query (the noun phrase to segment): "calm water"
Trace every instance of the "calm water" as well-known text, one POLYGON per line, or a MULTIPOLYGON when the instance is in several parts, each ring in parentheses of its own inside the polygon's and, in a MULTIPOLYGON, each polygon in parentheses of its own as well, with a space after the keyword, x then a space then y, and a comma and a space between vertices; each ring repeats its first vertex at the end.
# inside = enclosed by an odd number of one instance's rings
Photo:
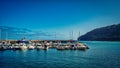
POLYGON ((73 50, 69 50, 59 51, 55 49, 49 49, 48 51, 42 50, 39 51, 35 50, 18 51, 9 50, 5 51, 0 51, 0 68, 14 68, 12 67, 19 68, 120 68, 120 42, 83 42, 85 43, 91 48, 85 51, 73 50))

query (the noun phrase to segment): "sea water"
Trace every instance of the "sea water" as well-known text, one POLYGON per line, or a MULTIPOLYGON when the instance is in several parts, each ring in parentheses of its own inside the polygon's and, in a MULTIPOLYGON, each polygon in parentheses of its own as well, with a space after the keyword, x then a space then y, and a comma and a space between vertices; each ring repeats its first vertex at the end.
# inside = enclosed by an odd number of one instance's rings
POLYGON ((16 51, 12 50, 0 51, 0 68, 120 68, 120 42, 103 42, 89 41, 84 41, 82 42, 89 46, 90 49, 86 50, 87 51, 75 50, 62 50, 62 51, 54 49, 44 50, 35 50, 37 49, 31 50, 25 50, 21 51, 17 50, 16 51))

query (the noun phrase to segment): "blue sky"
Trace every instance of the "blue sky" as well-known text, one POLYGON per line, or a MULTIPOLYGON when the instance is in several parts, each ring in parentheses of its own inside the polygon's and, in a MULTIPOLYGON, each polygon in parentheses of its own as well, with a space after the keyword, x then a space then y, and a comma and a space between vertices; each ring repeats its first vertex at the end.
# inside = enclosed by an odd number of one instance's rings
POLYGON ((6 31, 8 34, 8 38, 11 39, 19 39, 24 36, 28 38, 29 39, 71 39, 70 34, 73 30, 73 39, 77 39, 80 30, 81 35, 87 33, 87 32, 96 28, 97 28, 109 25, 120 23, 120 1, 118 0, 0 0, 0 26, 2 30, 2 39, 5 39, 5 35, 6 31), (25 34, 24 30, 25 31, 27 32, 25 34), (8 28, 8 30, 5 29, 8 28), (30 31, 27 31, 28 29, 30 31), (20 31, 22 30, 23 32, 20 31), (26 28, 27 30, 25 30, 26 28))

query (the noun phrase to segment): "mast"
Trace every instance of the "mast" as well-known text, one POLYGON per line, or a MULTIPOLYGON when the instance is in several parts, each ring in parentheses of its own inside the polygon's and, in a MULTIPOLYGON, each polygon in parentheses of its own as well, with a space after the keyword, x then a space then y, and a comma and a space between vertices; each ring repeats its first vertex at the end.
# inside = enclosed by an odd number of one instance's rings
MULTIPOLYGON (((80 32, 79 30, 78 38, 80 37, 80 32)), ((80 39, 78 39, 78 40, 79 40, 80 39)))
POLYGON ((79 33, 78 37, 80 37, 80 30, 79 33))
POLYGON ((71 32, 69 32, 69 40, 71 40, 71 32))
POLYGON ((56 31, 55 33, 55 41, 56 39, 56 31))
POLYGON ((73 41, 73 31, 71 32, 72 38, 73 41))
POLYGON ((73 31, 71 31, 70 33, 69 31, 70 40, 73 40, 73 31))

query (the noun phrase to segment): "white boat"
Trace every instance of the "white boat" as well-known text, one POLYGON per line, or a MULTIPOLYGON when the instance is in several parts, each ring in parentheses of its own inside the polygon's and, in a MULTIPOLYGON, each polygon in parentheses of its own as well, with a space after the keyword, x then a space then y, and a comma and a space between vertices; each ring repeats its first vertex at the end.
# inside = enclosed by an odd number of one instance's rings
POLYGON ((7 46, 0 46, 0 50, 7 50, 7 46))
POLYGON ((6 41, 2 41, 2 43, 0 45, 0 50, 7 50, 8 48, 7 42, 6 41))
POLYGON ((48 50, 49 46, 48 48, 48 45, 44 45, 44 50, 48 50))
POLYGON ((25 43, 21 43, 20 46, 21 51, 22 50, 26 50, 27 48, 27 47, 25 43))
POLYGON ((36 48, 36 49, 40 50, 45 48, 42 46, 37 45, 36 48))
POLYGON ((36 47, 32 45, 28 45, 28 49, 31 50, 32 50, 36 47))
POLYGON ((65 50, 68 50, 70 47, 66 45, 64 46, 65 50))
POLYGON ((44 50, 48 50, 50 48, 48 47, 44 47, 44 50))
POLYGON ((69 45, 71 50, 76 50, 76 48, 75 43, 74 45, 73 43, 69 45))
POLYGON ((76 45, 77 45, 77 49, 80 50, 85 50, 89 47, 83 44, 78 42, 76 45))
POLYGON ((57 48, 56 46, 57 50, 65 50, 65 47, 63 46, 57 46, 57 48))
POLYGON ((12 48, 13 50, 13 46, 9 46, 10 51, 12 48))
POLYGON ((36 49, 39 50, 43 49, 45 48, 41 45, 43 44, 37 43, 36 43, 36 49))
POLYGON ((48 50, 50 45, 50 43, 45 42, 44 49, 44 50, 48 50))
POLYGON ((20 46, 16 45, 15 44, 12 48, 14 49, 12 50, 20 50, 21 49, 20 46))
POLYGON ((86 48, 86 46, 77 46, 77 49, 80 50, 85 50, 86 48))

